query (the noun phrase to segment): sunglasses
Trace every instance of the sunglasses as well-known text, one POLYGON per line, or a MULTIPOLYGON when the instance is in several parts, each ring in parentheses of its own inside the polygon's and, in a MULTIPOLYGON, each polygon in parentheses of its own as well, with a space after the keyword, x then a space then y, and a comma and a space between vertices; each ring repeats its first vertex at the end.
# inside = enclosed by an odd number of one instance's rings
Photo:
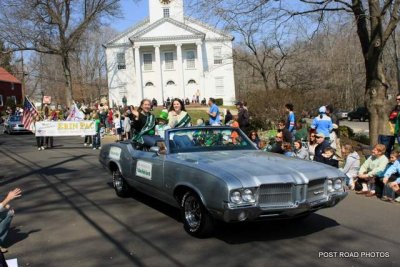
POLYGON ((400 101, 400 98, 395 99, 398 101, 400 101))

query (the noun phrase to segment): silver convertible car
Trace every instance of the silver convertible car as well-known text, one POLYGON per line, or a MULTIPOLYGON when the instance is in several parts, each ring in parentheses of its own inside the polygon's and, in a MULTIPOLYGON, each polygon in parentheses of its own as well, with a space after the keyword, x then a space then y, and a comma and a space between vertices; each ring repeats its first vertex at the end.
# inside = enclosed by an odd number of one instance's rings
POLYGON ((145 138, 145 144, 139 146, 129 141, 109 144, 102 147, 99 158, 101 164, 111 172, 113 185, 117 195, 123 197, 130 196, 132 189, 142 192, 181 209, 184 228, 191 235, 201 237, 211 234, 216 220, 228 222, 238 222, 277 218, 301 218, 319 209, 333 207, 348 195, 344 188, 344 174, 337 169, 320 163, 301 160, 259 150, 255 146, 239 129, 228 127, 189 127, 166 130, 164 138, 154 136, 145 138))

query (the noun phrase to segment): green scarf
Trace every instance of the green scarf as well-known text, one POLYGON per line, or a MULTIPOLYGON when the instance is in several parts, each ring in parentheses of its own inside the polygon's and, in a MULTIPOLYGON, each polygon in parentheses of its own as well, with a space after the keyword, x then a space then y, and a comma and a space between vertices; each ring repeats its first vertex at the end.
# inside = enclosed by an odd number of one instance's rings
POLYGON ((144 143, 143 136, 146 135, 154 135, 155 133, 154 129, 155 127, 155 117, 153 114, 149 114, 147 117, 146 122, 141 131, 133 136, 132 141, 142 144, 144 143))
POLYGON ((191 121, 191 118, 189 114, 187 112, 184 117, 175 125, 175 128, 184 127, 191 121))

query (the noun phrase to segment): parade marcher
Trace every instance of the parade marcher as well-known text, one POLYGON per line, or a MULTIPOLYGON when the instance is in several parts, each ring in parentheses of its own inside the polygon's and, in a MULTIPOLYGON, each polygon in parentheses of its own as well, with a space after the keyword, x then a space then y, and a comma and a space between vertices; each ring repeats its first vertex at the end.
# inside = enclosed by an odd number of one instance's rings
POLYGON ((329 135, 333 128, 333 124, 331 118, 326 115, 326 108, 327 107, 323 106, 319 108, 319 115, 313 119, 311 126, 312 129, 315 129, 316 133, 324 135, 326 139, 329 139, 329 135))
POLYGON ((215 99, 213 98, 209 98, 208 104, 210 108, 209 109, 207 112, 207 113, 209 116, 209 124, 213 126, 217 126, 221 125, 219 110, 218 106, 215 103, 215 99))
POLYGON ((135 133, 132 139, 132 141, 136 142, 140 144, 144 144, 144 136, 150 135, 154 135, 155 133, 155 116, 150 112, 151 106, 151 101, 148 99, 143 99, 140 104, 138 110, 134 110, 132 111, 134 116, 135 116, 133 125, 135 130, 135 133))
MULTIPOLYGON (((90 146, 92 146, 93 140, 92 135, 85 135, 84 140, 84 145, 85 147, 89 145, 90 146)), ((91 118, 90 114, 86 114, 88 115, 85 115, 85 119, 87 120, 91 120, 91 118)))
POLYGON ((100 124, 101 124, 99 116, 97 113, 96 111, 93 115, 93 118, 95 126, 95 135, 93 136, 93 140, 92 147, 93 145, 93 150, 102 148, 101 147, 100 129, 100 124))
MULTIPOLYGON (((36 141, 38 150, 40 151, 45 149, 44 144, 44 137, 42 136, 36 136, 36 141)), ((36 133, 37 128, 36 123, 41 120, 38 114, 34 119, 34 121, 31 125, 31 130, 33 134, 37 134, 36 133)))
POLYGON ((19 188, 15 188, 7 194, 7 195, 0 204, 0 251, 5 254, 8 250, 4 247, 4 242, 9 230, 11 222, 15 212, 14 211, 10 206, 9 203, 14 199, 20 197, 22 192, 19 188))
POLYGON ((168 125, 172 128, 177 128, 190 126, 191 117, 190 116, 186 111, 184 103, 180 99, 176 98, 174 99, 173 99, 172 103, 168 111, 168 125))

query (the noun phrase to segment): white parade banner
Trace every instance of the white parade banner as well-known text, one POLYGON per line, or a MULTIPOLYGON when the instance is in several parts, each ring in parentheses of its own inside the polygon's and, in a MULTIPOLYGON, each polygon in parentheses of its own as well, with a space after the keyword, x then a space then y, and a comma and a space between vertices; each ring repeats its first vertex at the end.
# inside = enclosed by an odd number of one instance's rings
POLYGON ((94 135, 96 134, 95 125, 95 121, 40 121, 36 123, 36 131, 35 135, 38 136, 77 136, 94 135))

